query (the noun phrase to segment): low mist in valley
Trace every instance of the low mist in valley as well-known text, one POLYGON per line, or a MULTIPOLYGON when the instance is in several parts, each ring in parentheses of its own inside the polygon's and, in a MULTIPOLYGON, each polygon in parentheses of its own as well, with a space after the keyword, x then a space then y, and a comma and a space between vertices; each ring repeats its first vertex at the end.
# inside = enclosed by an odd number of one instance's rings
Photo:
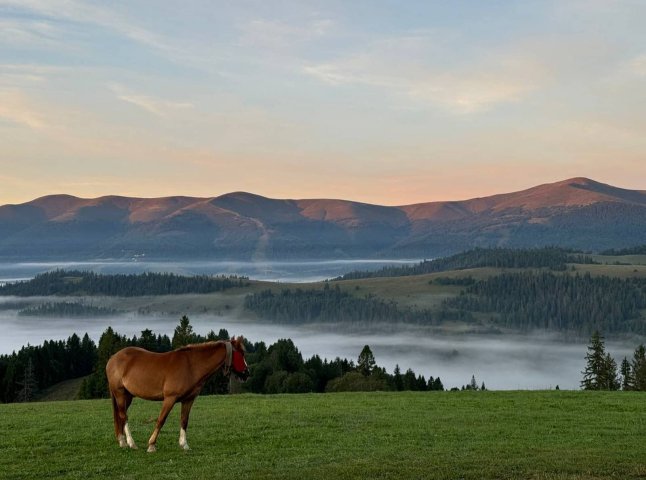
MULTIPOLYGON (((306 359, 316 354, 324 358, 333 359, 337 356, 355 361, 364 345, 370 345, 378 364, 392 373, 397 364, 403 373, 409 368, 426 377, 440 377, 446 389, 466 385, 474 374, 479 386, 483 381, 488 389, 549 389, 558 386, 562 389, 578 389, 585 364, 587 338, 577 342, 565 341, 559 335, 461 334, 439 333, 435 330, 419 327, 388 324, 348 328, 342 325, 279 325, 246 319, 243 312, 238 316, 200 315, 184 310, 181 305, 164 305, 164 311, 181 312, 173 315, 158 313, 142 315, 131 313, 109 316, 71 317, 67 318, 18 315, 20 309, 42 303, 70 301, 122 310, 121 304, 103 302, 97 298, 38 298, 0 297, 0 354, 10 353, 28 344, 39 345, 46 340, 67 338, 74 333, 81 335, 87 332, 96 343, 107 326, 126 336, 139 335, 145 328, 171 337, 182 313, 188 314, 195 331, 202 335, 224 328, 232 335, 244 335, 253 342, 262 341, 269 345, 281 338, 291 338, 306 359)), ((139 273, 147 271, 171 272, 181 274, 235 274, 284 282, 304 282, 337 276, 352 270, 374 270, 386 265, 415 262, 403 260, 351 260, 283 262, 154 262, 138 260, 117 262, 98 261, 94 262, 0 264, 0 281, 32 277, 38 273, 58 268, 88 270, 100 273, 139 273)), ((619 364, 624 356, 631 358, 634 350, 641 340, 607 341, 607 349, 619 364)))
POLYGON ((269 261, 264 262, 242 261, 155 261, 139 258, 128 260, 113 260, 0 263, 0 283, 28 280, 38 274, 58 269, 89 271, 104 274, 134 274, 147 272, 172 273, 180 275, 233 275, 246 276, 257 280, 301 283, 318 281, 342 275, 352 270, 376 270, 385 266, 419 263, 419 259, 404 260, 400 259, 359 259, 337 260, 269 261))
MULTIPOLYGON (((243 335, 253 342, 262 341, 269 345, 281 338, 291 338, 306 359, 316 354, 323 358, 332 359, 338 357, 356 360, 363 346, 369 344, 378 364, 392 373, 397 364, 404 373, 409 368, 426 377, 440 377, 446 389, 466 385, 474 374, 479 386, 483 381, 488 389, 549 389, 558 386, 562 389, 578 389, 585 362, 586 344, 566 342, 549 335, 494 335, 440 334, 416 327, 375 326, 361 330, 344 331, 342 326, 296 326, 278 325, 218 316, 189 316, 195 332, 205 335, 211 330, 227 329, 230 335, 243 335)), ((0 326, 4 334, 0 337, 0 353, 10 353, 26 344, 39 345, 45 340, 68 338, 73 332, 82 335, 87 332, 96 343, 102 332, 109 326, 119 333, 129 336, 140 334, 141 330, 149 328, 156 334, 172 335, 180 320, 177 316, 125 314, 111 317, 57 318, 18 315, 17 309, 0 309, 0 326)), ((624 355, 630 358, 638 342, 607 342, 608 350, 619 363, 624 355)), ((3 304, 21 302, 16 298, 4 298, 3 304)))

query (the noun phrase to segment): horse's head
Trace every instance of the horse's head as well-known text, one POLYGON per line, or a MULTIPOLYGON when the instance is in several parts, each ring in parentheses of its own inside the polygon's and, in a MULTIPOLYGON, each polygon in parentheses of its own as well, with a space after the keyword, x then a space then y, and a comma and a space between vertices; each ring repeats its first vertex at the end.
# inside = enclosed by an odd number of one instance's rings
POLYGON ((233 348, 232 355, 231 371, 235 374, 237 378, 245 382, 249 376, 249 370, 245 358, 246 351, 244 345, 244 338, 240 336, 238 337, 232 337, 231 344, 233 348))

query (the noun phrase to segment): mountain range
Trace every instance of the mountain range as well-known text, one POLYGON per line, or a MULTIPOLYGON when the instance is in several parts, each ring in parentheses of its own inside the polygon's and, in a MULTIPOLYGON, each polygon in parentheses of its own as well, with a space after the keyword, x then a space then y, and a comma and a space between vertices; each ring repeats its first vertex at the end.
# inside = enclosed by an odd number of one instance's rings
POLYGON ((315 258, 426 258, 444 255, 476 246, 498 246, 527 247, 553 245, 593 251, 646 243, 646 191, 623 189, 584 178, 573 178, 560 182, 541 185, 522 191, 460 201, 441 201, 399 206, 384 206, 334 199, 273 199, 245 192, 238 192, 207 198, 178 196, 159 198, 138 198, 111 196, 87 199, 66 195, 50 195, 21 204, 0 206, 0 258, 7 260, 87 259, 130 258, 143 255, 150 259, 208 259, 273 260, 315 258))

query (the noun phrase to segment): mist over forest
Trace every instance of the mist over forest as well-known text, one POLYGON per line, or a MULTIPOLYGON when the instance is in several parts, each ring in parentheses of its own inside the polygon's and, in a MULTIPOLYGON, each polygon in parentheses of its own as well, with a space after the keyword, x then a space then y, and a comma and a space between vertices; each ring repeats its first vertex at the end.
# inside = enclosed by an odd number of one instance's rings
MULTIPOLYGON (((404 371, 409 368, 426 377, 440 376, 446 388, 457 387, 467 384, 473 375, 490 389, 549 389, 558 386, 562 389, 579 389, 586 348, 585 343, 564 341, 556 335, 541 334, 527 335, 499 335, 439 334, 420 327, 400 326, 394 330, 389 324, 375 325, 366 330, 356 329, 345 332, 339 325, 279 325, 234 318, 195 315, 190 317, 195 332, 202 335, 224 328, 232 335, 243 335, 252 342, 263 341, 268 344, 284 338, 292 339, 304 357, 318 355, 329 360, 339 357, 355 361, 364 344, 370 346, 378 364, 392 374, 396 364, 404 371)), ((73 333, 81 336, 86 332, 96 342, 108 326, 126 336, 140 335, 142 330, 147 328, 158 334, 171 336, 178 321, 178 317, 128 314, 110 317, 67 318, 31 317, 18 316, 15 311, 1 310, 0 321, 5 333, 0 339, 0 354, 8 354, 26 344, 38 345, 47 340, 64 340, 73 333)), ((634 340, 607 342, 609 352, 617 358, 630 357, 636 345, 634 340)))
POLYGON ((579 389, 589 334, 599 324, 604 333, 617 332, 607 342, 608 352, 618 361, 631 355, 640 340, 644 292, 643 263, 625 263, 627 257, 590 255, 554 248, 540 249, 476 249, 435 261, 354 261, 266 262, 262 264, 215 262, 209 264, 189 263, 105 262, 57 264, 4 264, 0 269, 8 285, 0 289, 0 323, 6 333, 0 339, 0 353, 8 354, 28 344, 36 346, 47 340, 64 340, 73 334, 88 334, 95 343, 108 327, 129 338, 147 329, 162 335, 171 335, 181 315, 188 315, 196 333, 202 335, 222 329, 268 345, 280 339, 291 339, 305 359, 315 355, 330 361, 338 357, 354 361, 365 344, 371 347, 378 365, 392 373, 396 367, 429 377, 441 377, 445 388, 460 387, 474 378, 491 389, 579 389), (512 279, 519 292, 506 301, 503 293, 512 287, 488 288, 498 279, 512 279), (259 269, 279 276, 279 282, 258 281, 252 276, 259 269), (526 322, 530 314, 539 319, 564 317, 554 324, 526 322), (28 274, 32 281, 13 284, 10 277, 28 274), (568 295, 557 296, 559 285, 567 287, 568 295), (616 309, 620 296, 627 308, 616 309), (631 296, 617 294, 630 286, 631 296), (579 308, 577 302, 584 302, 586 310, 579 308), (608 284, 609 273, 617 278, 608 284), (542 292, 534 298, 527 292, 542 292), (314 276, 319 282, 305 283, 314 276), (336 281, 319 281, 334 276, 336 281))

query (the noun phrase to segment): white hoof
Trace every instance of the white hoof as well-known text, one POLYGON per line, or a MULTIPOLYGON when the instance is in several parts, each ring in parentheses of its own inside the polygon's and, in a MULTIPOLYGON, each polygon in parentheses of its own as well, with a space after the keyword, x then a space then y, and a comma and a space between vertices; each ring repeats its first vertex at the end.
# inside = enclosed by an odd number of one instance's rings
POLYGON ((137 447, 134 441, 131 433, 129 427, 128 423, 126 423, 124 429, 124 431, 126 438, 127 445, 132 449, 137 449, 137 447))
POLYGON ((147 452, 149 453, 156 452, 157 449, 155 445, 153 444, 152 444, 148 446, 147 452))
POLYGON ((128 446, 126 441, 124 437, 124 435, 119 435, 117 439, 120 447, 123 448, 127 447, 128 446))
POLYGON ((184 449, 185 450, 189 450, 189 447, 187 441, 186 430, 183 428, 180 429, 179 443, 180 447, 184 449))

